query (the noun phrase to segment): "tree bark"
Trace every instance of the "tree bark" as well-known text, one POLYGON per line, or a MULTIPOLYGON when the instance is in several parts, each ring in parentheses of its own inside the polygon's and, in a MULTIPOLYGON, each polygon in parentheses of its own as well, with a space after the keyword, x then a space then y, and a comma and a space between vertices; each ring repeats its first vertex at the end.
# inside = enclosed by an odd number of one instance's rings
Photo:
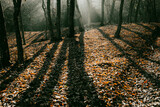
POLYGON ((129 8, 128 19, 128 23, 131 23, 132 21, 132 14, 135 1, 136 0, 131 0, 129 8))
POLYGON ((14 18, 14 23, 15 27, 16 39, 17 44, 18 56, 18 63, 21 64, 24 62, 23 54, 22 39, 20 33, 19 24, 18 17, 20 12, 21 4, 21 0, 16 1, 18 0, 13 0, 14 6, 14 16, 13 14, 14 18))
POLYGON ((70 0, 70 17, 69 18, 70 22, 69 25, 70 23, 69 28, 69 33, 68 37, 74 37, 74 18, 75 4, 75 0, 70 0))
POLYGON ((48 23, 47 16, 46 6, 45 5, 44 0, 42 0, 42 8, 44 12, 45 20, 46 23, 45 28, 45 39, 48 39, 47 34, 48 26, 47 28, 48 23))
POLYGON ((20 10, 19 18, 21 31, 22 33, 23 45, 26 45, 24 34, 24 30, 22 18, 21 12, 20 10))
POLYGON ((109 22, 107 23, 112 23, 114 13, 115 3, 116 0, 113 0, 111 9, 109 18, 109 22))
POLYGON ((51 18, 50 4, 50 0, 47 0, 47 12, 48 18, 48 22, 49 26, 48 24, 50 36, 51 42, 53 42, 55 38, 54 39, 53 26, 51 18))
POLYGON ((84 26, 82 20, 82 16, 77 2, 79 1, 76 0, 76 8, 79 14, 80 15, 78 19, 79 23, 79 29, 82 33, 84 30, 84 26))
POLYGON ((91 15, 90 8, 91 10, 91 5, 89 0, 87 0, 88 8, 88 28, 90 26, 91 22, 91 15))
POLYGON ((156 2, 157 1, 153 0, 153 11, 154 17, 154 21, 157 22, 157 11, 156 6, 156 2))
POLYGON ((10 63, 9 62, 10 58, 9 51, 8 43, 7 39, 5 26, 5 22, 2 9, 1 5, 1 1, 0 4, 0 61, 1 65, 0 63, 0 68, 3 67, 5 67, 9 65, 10 63))
POLYGON ((134 20, 136 24, 137 22, 139 9, 140 7, 140 4, 141 0, 138 0, 138 3, 136 8, 135 19, 136 20, 134 20))
POLYGON ((67 0, 67 28, 69 25, 69 19, 70 11, 69 13, 70 9, 70 2, 71 1, 67 0))
POLYGON ((118 38, 120 37, 120 34, 122 22, 122 16, 123 10, 124 0, 121 0, 120 8, 119 13, 119 21, 117 30, 115 34, 115 37, 118 38))
POLYGON ((102 11, 101 16, 102 14, 101 19, 101 26, 105 25, 104 24, 104 6, 105 0, 102 0, 101 7, 101 13, 102 11))
POLYGON ((61 0, 57 0, 57 34, 58 38, 61 38, 61 0))

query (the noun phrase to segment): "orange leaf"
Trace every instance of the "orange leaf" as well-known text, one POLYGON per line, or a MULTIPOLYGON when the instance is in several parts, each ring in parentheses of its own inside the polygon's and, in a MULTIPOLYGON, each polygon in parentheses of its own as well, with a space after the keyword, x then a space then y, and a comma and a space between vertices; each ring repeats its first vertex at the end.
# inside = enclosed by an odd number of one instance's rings
POLYGON ((147 83, 147 79, 146 81, 143 82, 146 83, 147 83))

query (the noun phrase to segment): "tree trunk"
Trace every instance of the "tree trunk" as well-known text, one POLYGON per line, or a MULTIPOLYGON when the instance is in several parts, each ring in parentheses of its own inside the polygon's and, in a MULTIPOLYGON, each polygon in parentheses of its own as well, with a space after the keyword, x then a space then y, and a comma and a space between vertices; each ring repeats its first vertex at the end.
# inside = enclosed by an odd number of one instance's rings
POLYGON ((135 1, 136 0, 131 0, 129 8, 128 19, 128 23, 131 23, 132 21, 132 14, 135 1))
POLYGON ((70 11, 69 13, 70 9, 70 2, 71 1, 67 0, 67 28, 69 25, 69 19, 70 11))
POLYGON ((70 22, 69 25, 70 23, 69 28, 69 33, 68 37, 74 37, 74 18, 75 4, 75 0, 70 0, 70 17, 69 18, 70 22))
POLYGON ((90 26, 91 22, 91 14, 90 10, 91 6, 89 5, 91 5, 89 0, 87 0, 88 8, 88 28, 90 26))
POLYGON ((137 22, 139 9, 140 7, 140 4, 141 0, 138 0, 138 3, 136 8, 135 19, 136 20, 134 20, 136 24, 137 22))
POLYGON ((111 9, 109 18, 109 22, 107 23, 112 23, 114 13, 115 3, 116 0, 113 0, 111 9))
POLYGON ((44 12, 45 20, 46 23, 45 28, 45 39, 48 39, 47 34, 48 26, 47 28, 48 23, 47 16, 46 7, 44 1, 45 0, 42 0, 42 8, 44 12))
POLYGON ((104 24, 104 6, 105 0, 102 0, 101 7, 101 13, 102 11, 101 16, 102 14, 101 19, 101 26, 105 25, 104 24))
POLYGON ((61 38, 61 0, 57 0, 57 34, 58 38, 61 38))
POLYGON ((7 66, 11 63, 9 63, 10 58, 9 51, 8 43, 7 39, 5 26, 5 22, 2 9, 1 5, 1 1, 0 3, 0 61, 1 65, 0 63, 0 68, 3 67, 7 66))
POLYGON ((48 22, 49 26, 48 24, 50 36, 51 42, 55 41, 54 40, 53 26, 51 18, 50 4, 50 0, 47 0, 47 10, 48 18, 48 22))
POLYGON ((123 10, 124 0, 121 0, 120 8, 119 13, 119 21, 117 30, 115 34, 115 37, 119 38, 120 36, 121 27, 122 23, 122 16, 123 10))
POLYGON ((156 2, 157 1, 153 0, 153 12, 154 16, 152 17, 154 17, 154 21, 157 22, 157 11, 156 6, 156 2))
POLYGON ((14 18, 14 23, 15 27, 16 39, 17 44, 18 56, 18 63, 21 64, 24 62, 23 55, 23 54, 22 39, 20 33, 19 24, 18 17, 20 12, 21 4, 21 0, 15 1, 17 0, 13 0, 14 6, 14 16, 13 14, 14 18))
POLYGON ((22 33, 23 45, 26 45, 24 34, 24 29, 22 19, 21 11, 20 10, 19 18, 20 24, 20 28, 22 33))
POLYGON ((78 19, 79 23, 79 29, 82 33, 84 30, 84 26, 82 20, 82 16, 77 2, 79 1, 76 0, 76 8, 79 14, 80 15, 78 19))

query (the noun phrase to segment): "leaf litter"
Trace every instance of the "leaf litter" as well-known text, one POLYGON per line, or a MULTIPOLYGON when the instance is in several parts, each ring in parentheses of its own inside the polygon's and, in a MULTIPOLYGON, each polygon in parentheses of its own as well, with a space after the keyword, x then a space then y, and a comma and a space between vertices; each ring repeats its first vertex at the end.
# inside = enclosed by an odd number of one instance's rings
MULTIPOLYGON (((59 107, 78 106, 76 105, 90 107, 97 106, 160 106, 160 90, 158 82, 160 81, 160 51, 158 47, 160 47, 160 41, 159 37, 154 43, 158 46, 153 49, 145 44, 146 40, 141 36, 147 36, 153 34, 150 32, 156 28, 151 24, 127 24, 122 26, 121 38, 119 39, 113 37, 117 27, 113 25, 106 26, 90 30, 82 34, 76 34, 76 37, 71 39, 65 37, 62 41, 50 44, 48 40, 39 42, 44 37, 42 32, 25 32, 25 37, 27 41, 27 44, 23 46, 25 54, 25 64, 22 66, 15 66, 17 58, 17 52, 14 35, 9 37, 9 43, 11 58, 11 66, 0 71, 0 82, 1 86, 0 91, 0 106, 42 106, 59 107)), ((155 24, 159 26, 160 24, 155 24)))

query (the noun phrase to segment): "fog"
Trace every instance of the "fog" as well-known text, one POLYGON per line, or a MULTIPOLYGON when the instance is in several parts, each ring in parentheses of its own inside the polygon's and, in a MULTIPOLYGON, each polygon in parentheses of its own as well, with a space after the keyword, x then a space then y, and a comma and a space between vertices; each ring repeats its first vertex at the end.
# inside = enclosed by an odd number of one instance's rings
MULTIPOLYGON (((46 23, 45 22, 45 17, 44 12, 42 8, 42 0, 24 0, 22 1, 21 10, 22 18, 24 26, 24 29, 25 31, 30 30, 44 30, 45 28, 46 23)), ((102 4, 102 0, 77 0, 77 2, 80 12, 82 20, 82 22, 84 25, 85 26, 89 26, 94 24, 97 23, 97 24, 101 22, 102 10, 101 11, 102 4)), ((118 17, 120 2, 120 0, 105 0, 104 7, 104 24, 117 24, 118 22, 118 17), (115 3, 112 2, 116 1, 115 2, 115 3)), ((13 5, 13 1, 11 0, 1 0, 6 22, 7 31, 13 31, 13 14, 14 10, 13 5)), ((62 27, 66 27, 67 13, 67 0, 61 0, 61 21, 62 27)), ((56 0, 51 0, 51 15, 53 23, 53 25, 56 25, 56 0)), ((129 0, 125 2, 123 12, 124 24, 127 19, 130 0, 129 0)), ((75 10, 75 25, 78 26, 77 20, 79 20, 79 14, 76 8, 75 10)), ((141 16, 141 20, 145 20, 143 19, 142 19, 145 14, 139 14, 140 18, 141 16)), ((45 1, 45 6, 47 0, 43 0, 45 1)))

